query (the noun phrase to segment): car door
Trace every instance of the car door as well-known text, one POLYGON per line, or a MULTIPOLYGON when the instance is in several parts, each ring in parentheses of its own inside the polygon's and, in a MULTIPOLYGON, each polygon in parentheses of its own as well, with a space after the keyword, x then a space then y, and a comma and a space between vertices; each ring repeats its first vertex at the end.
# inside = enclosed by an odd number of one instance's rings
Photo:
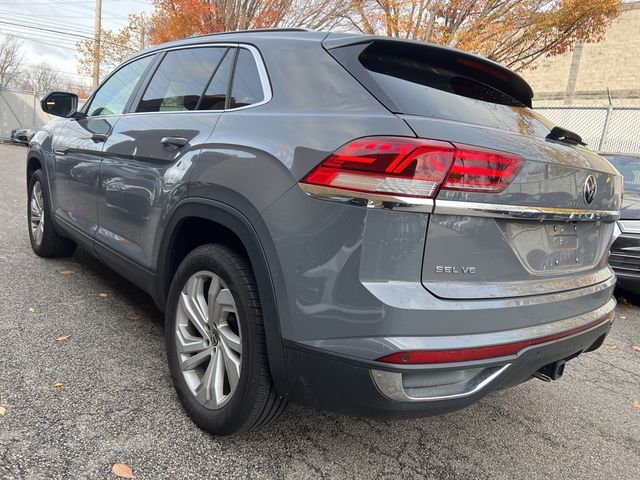
POLYGON ((55 213, 80 240, 90 241, 97 229, 97 194, 98 178, 104 142, 112 130, 152 60, 150 56, 128 63, 115 72, 102 84, 83 111, 87 116, 76 119, 67 119, 56 139, 54 147, 55 166, 54 171, 55 182, 52 191, 55 213))
POLYGON ((96 236, 96 250, 101 257, 115 268, 125 272, 136 284, 144 283, 146 276, 152 270, 154 245, 161 238, 160 230, 172 205, 187 195, 188 178, 193 160, 211 134, 225 105, 229 80, 233 66, 235 50, 233 46, 213 45, 167 50, 157 61, 156 70, 140 91, 129 113, 122 116, 105 142, 104 156, 100 173, 98 207, 99 227, 96 236), (136 271, 143 280, 137 281, 136 271))

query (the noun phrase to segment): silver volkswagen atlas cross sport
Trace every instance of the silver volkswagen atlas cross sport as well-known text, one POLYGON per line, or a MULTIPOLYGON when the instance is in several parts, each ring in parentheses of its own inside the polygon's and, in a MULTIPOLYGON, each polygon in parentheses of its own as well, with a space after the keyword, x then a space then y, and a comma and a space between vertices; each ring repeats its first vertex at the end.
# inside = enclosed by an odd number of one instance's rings
POLYGON ((351 414, 380 417, 413 417, 438 414, 468 406, 491 392, 535 378, 559 379, 566 361, 600 346, 610 327, 615 303, 611 296, 615 278, 606 260, 621 202, 621 178, 608 162, 583 147, 577 134, 552 125, 530 109, 533 93, 527 82, 509 70, 483 58, 435 45, 362 35, 293 30, 271 30, 201 36, 158 46, 130 58, 109 76, 79 111, 75 95, 55 91, 43 98, 42 109, 60 117, 33 136, 28 153, 28 223, 33 250, 42 257, 68 256, 78 244, 151 295, 166 315, 166 346, 170 371, 183 408, 200 427, 215 434, 232 434, 261 426, 280 416, 289 402, 351 414))

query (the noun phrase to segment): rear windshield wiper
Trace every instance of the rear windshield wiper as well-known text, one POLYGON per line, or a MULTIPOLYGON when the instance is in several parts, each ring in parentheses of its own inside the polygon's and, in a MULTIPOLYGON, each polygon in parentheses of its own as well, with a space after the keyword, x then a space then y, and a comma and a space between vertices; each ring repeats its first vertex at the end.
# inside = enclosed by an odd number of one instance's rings
POLYGON ((566 129, 557 126, 552 128, 551 132, 545 137, 548 139, 555 140, 563 142, 574 145, 579 144, 585 146, 587 145, 582 139, 579 135, 566 129))

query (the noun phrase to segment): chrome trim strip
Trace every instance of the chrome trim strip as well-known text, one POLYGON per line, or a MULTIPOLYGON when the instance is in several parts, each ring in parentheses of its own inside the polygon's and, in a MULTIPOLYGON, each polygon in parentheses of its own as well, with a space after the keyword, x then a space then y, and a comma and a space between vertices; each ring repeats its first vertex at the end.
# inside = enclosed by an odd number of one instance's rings
POLYGON ((336 188, 313 185, 302 183, 298 183, 299 187, 309 196, 315 198, 371 208, 379 208, 393 210, 424 213, 432 213, 434 204, 433 199, 410 197, 382 194, 377 194, 345 190, 336 188))
MULTIPOLYGON (((592 273, 585 273, 577 276, 550 278, 544 276, 567 272, 538 272, 534 274, 537 278, 529 280, 505 282, 483 282, 476 286, 476 282, 446 281, 447 297, 457 300, 484 300, 492 298, 505 298, 526 297, 534 295, 543 295, 556 292, 561 292, 567 288, 567 282, 570 282, 571 288, 578 289, 601 283, 612 277, 612 271, 608 265, 592 273), (470 292, 472 284, 477 288, 470 292)), ((437 288, 444 280, 436 278, 423 282, 424 287, 435 295, 443 295, 437 288)), ((592 267, 588 266, 580 269, 584 270, 592 267)), ((579 270, 572 273, 579 274, 579 270)))
POLYGON ((477 375, 469 380, 465 386, 467 388, 461 392, 452 394, 427 397, 414 397, 409 395, 404 388, 402 383, 403 377, 403 373, 377 370, 371 370, 371 374, 374 382, 382 394, 393 400, 408 402, 419 402, 449 400, 467 397, 479 392, 485 388, 505 371, 512 364, 507 364, 499 368, 489 367, 485 369, 477 375))
POLYGON ((372 194, 364 192, 349 191, 336 188, 298 183, 299 187, 308 195, 312 197, 373 208, 382 208, 423 213, 431 213, 443 215, 469 216, 540 221, 546 220, 575 222, 580 221, 616 221, 620 216, 620 211, 573 209, 549 207, 519 206, 503 204, 493 204, 433 199, 382 194, 372 194))
POLYGON ((464 216, 473 216, 541 221, 547 220, 564 221, 616 221, 620 216, 620 211, 575 209, 565 208, 521 206, 502 204, 492 204, 445 200, 436 200, 433 214, 464 216))

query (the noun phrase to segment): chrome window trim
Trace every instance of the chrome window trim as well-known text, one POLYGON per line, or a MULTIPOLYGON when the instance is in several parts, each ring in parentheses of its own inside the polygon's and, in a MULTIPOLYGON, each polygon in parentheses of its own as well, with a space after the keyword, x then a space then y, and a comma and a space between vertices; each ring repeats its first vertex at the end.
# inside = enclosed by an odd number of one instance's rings
MULTIPOLYGON (((260 106, 269 102, 272 98, 272 90, 265 64, 263 59, 258 49, 253 45, 241 43, 230 43, 210 43, 194 44, 163 48, 132 58, 117 67, 100 85, 96 91, 97 92, 108 79, 119 70, 128 64, 150 55, 161 54, 171 51, 198 48, 224 47, 231 48, 241 48, 249 50, 252 54, 256 64, 262 87, 264 98, 263 100, 254 104, 233 108, 217 110, 188 110, 161 112, 127 112, 119 114, 101 116, 98 118, 105 118, 128 115, 156 115, 160 113, 164 115, 187 114, 202 114, 221 113, 233 111, 239 111, 260 106)), ((95 91, 89 100, 92 101, 95 95, 95 91)))
POLYGON ((620 211, 574 209, 549 207, 521 206, 502 204, 494 204, 421 198, 382 194, 373 194, 308 184, 298 183, 299 187, 310 197, 373 208, 381 208, 444 215, 469 216, 540 221, 548 220, 573 222, 582 221, 616 221, 620 216, 620 211))

